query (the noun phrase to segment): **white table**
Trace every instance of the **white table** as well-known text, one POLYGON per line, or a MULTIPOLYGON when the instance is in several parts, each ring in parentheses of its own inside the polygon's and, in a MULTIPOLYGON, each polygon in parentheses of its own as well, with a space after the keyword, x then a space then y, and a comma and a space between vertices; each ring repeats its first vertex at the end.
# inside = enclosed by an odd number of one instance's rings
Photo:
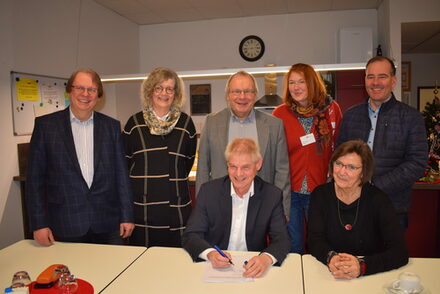
POLYGON ((434 294, 440 293, 440 259, 428 258, 411 258, 407 265, 398 269, 373 275, 366 276, 351 280, 335 280, 332 276, 327 267, 310 255, 302 255, 303 265, 303 270, 305 289, 305 294, 330 294, 334 293, 341 294, 347 293, 366 294, 382 294, 387 293, 384 287, 393 281, 397 279, 399 274, 405 271, 414 272, 420 276, 422 284, 425 288, 423 294, 427 293, 434 294))
MULTIPOLYGON (((234 283, 206 283, 202 281, 205 262, 193 263, 189 255, 185 250, 180 248, 150 247, 145 253, 111 284, 103 291, 103 294, 138 293, 159 293, 163 294, 170 293, 174 294, 179 293, 207 293, 212 294, 219 293, 223 294, 228 293, 250 293, 254 294, 263 293, 265 294, 276 293, 303 294, 303 289, 301 265, 301 256, 297 254, 289 254, 281 267, 271 267, 267 273, 263 278, 256 279, 252 282, 234 283)), ((246 254, 249 252, 230 252, 233 254, 246 254)))
POLYGON ((41 272, 49 266, 53 264, 65 264, 75 276, 92 284, 96 293, 99 293, 103 289, 138 257, 147 250, 143 247, 107 245, 85 244, 55 242, 55 244, 49 247, 45 247, 38 245, 34 240, 23 240, 1 250, 0 251, 0 284, 1 290, 10 286, 13 274, 18 271, 23 270, 27 271, 34 282, 41 272))

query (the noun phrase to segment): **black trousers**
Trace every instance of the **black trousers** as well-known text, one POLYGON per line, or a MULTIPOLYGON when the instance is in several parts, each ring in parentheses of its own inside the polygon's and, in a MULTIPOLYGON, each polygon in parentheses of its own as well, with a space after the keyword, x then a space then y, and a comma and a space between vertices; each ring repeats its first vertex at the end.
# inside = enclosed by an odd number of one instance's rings
POLYGON ((61 237, 55 236, 55 240, 63 242, 84 243, 102 244, 119 245, 123 245, 124 243, 123 239, 120 237, 120 233, 119 230, 113 232, 107 233, 96 233, 92 232, 89 228, 89 230, 86 235, 81 236, 77 237, 61 237))

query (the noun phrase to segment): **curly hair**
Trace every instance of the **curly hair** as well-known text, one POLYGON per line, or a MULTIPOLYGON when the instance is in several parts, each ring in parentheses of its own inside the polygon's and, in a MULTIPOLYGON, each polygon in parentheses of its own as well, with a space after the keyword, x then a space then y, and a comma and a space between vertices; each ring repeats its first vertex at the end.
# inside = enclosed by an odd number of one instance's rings
POLYGON ((184 103, 184 85, 182 81, 178 76, 176 72, 168 68, 163 67, 159 67, 154 69, 149 74, 142 84, 141 89, 141 101, 145 108, 147 106, 152 106, 152 96, 154 89, 154 87, 163 82, 170 79, 174 80, 175 84, 174 93, 174 97, 172 105, 177 108, 180 109, 184 103))

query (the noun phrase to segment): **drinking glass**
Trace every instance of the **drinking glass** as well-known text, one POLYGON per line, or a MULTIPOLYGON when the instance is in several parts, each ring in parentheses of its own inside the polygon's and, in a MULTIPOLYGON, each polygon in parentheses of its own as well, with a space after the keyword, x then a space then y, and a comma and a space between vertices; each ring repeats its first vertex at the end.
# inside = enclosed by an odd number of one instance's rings
POLYGON ((76 292, 78 288, 78 283, 74 275, 73 275, 69 273, 62 273, 60 277, 58 282, 58 286, 62 294, 68 294, 76 292))
POLYGON ((31 283, 31 280, 29 274, 25 271, 18 271, 20 272, 16 272, 13 277, 12 282, 11 288, 25 287, 27 285, 31 283))

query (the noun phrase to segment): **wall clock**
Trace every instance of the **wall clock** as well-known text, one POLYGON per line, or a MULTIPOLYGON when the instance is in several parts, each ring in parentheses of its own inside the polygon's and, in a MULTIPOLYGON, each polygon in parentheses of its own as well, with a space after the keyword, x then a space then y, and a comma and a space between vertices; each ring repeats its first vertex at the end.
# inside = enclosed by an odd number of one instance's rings
POLYGON ((239 48, 239 52, 242 58, 246 60, 247 61, 251 62, 259 60, 264 54, 265 50, 265 46, 263 41, 260 37, 253 35, 249 35, 244 38, 240 43, 239 48))

